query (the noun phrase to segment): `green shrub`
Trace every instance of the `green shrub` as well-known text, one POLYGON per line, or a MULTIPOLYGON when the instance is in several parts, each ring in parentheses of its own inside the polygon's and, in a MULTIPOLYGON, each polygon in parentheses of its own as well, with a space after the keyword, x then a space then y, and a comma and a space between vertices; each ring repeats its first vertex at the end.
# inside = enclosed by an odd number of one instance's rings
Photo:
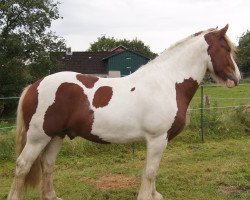
POLYGON ((235 112, 234 119, 235 117, 235 123, 239 123, 242 127, 243 130, 249 132, 250 132, 250 112, 249 108, 241 107, 239 108, 237 108, 235 112))
MULTIPOLYGON (((244 135, 246 130, 250 131, 250 113, 245 112, 243 108, 236 108, 238 109, 233 108, 219 109, 216 102, 210 107, 214 107, 212 108, 203 110, 203 130, 205 137, 206 138, 211 137, 209 138, 222 139, 226 137, 231 137, 233 138, 241 136, 239 135, 244 135)), ((191 111, 191 121, 187 128, 191 130, 196 132, 200 132, 201 130, 201 113, 199 109, 198 111, 194 110, 196 111, 191 111)))
POLYGON ((5 131, 0 131, 0 162, 9 161, 14 161, 15 159, 15 135, 14 131, 7 130, 5 131))

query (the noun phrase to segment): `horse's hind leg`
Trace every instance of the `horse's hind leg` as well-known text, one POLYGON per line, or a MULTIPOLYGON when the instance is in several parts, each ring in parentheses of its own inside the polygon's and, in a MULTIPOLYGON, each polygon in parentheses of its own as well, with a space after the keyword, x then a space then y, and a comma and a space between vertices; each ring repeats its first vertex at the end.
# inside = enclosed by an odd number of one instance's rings
POLYGON ((56 194, 54 190, 53 183, 53 179, 52 175, 55 162, 58 153, 59 153, 63 139, 60 137, 54 137, 46 147, 43 153, 42 154, 41 160, 42 168, 42 176, 41 199, 44 200, 58 200, 61 198, 57 198, 56 194))
POLYGON ((167 145, 167 137, 165 134, 157 137, 153 137, 149 136, 147 139, 147 156, 145 168, 143 173, 141 187, 138 196, 137 200, 163 200, 163 198, 161 194, 156 191, 155 185, 155 181, 156 175, 159 165, 163 152, 167 145))
POLYGON ((51 138, 45 135, 40 135, 39 138, 33 137, 29 137, 30 132, 27 135, 27 141, 24 148, 18 158, 17 157, 16 166, 15 177, 9 194, 8 196, 8 200, 22 200, 23 198, 23 193, 25 186, 25 178, 26 176, 29 172, 34 162, 38 157, 43 149, 47 145, 51 138))

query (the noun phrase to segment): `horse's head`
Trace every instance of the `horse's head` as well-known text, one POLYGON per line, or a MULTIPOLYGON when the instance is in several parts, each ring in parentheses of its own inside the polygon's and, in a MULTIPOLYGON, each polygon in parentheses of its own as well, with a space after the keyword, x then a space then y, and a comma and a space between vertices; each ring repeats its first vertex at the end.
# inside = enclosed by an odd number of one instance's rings
POLYGON ((225 83, 227 87, 233 87, 239 84, 239 82, 241 78, 239 70, 237 65, 233 57, 234 52, 234 48, 228 37, 227 38, 226 33, 228 28, 228 24, 225 27, 219 30, 216 29, 204 35, 205 40, 208 45, 208 47, 207 52, 210 58, 208 62, 208 70, 216 81, 225 83))

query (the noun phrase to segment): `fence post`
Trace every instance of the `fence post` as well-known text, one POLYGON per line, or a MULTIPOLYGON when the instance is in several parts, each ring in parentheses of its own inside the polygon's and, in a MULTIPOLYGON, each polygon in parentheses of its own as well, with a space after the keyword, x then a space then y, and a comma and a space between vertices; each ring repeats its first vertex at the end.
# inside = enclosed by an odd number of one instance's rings
POLYGON ((134 157, 135 155, 135 143, 133 141, 132 146, 132 153, 134 157))
POLYGON ((200 112, 200 122, 201 136, 202 144, 204 141, 204 131, 203 120, 203 116, 204 108, 203 110, 204 106, 204 93, 203 89, 204 91, 204 87, 205 86, 201 85, 201 100, 200 104, 201 102, 200 109, 201 107, 200 112))

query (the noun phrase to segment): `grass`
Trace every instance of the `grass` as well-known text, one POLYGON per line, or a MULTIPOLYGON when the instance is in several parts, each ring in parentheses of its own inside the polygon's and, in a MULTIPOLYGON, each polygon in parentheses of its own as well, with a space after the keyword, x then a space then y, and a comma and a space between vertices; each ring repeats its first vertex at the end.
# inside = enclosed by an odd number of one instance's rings
MULTIPOLYGON (((165 199, 176 200, 190 199, 193 200, 245 200, 250 199, 250 170, 249 166, 250 162, 249 156, 250 150, 249 130, 250 122, 250 113, 245 113, 241 107, 240 109, 213 109, 204 113, 205 139, 205 143, 201 143, 199 133, 200 121, 199 117, 201 113, 195 111, 191 112, 191 122, 181 134, 169 144, 163 156, 157 178, 157 190, 162 193, 165 199)), ((144 143, 135 143, 135 153, 133 153, 132 144, 120 145, 103 145, 92 143, 79 138, 70 141, 66 139, 60 152, 55 168, 54 181, 57 194, 65 200, 69 199, 76 200, 127 200, 136 199, 140 183, 140 179, 145 160, 146 147, 144 143)), ((15 135, 14 130, 0 130, 0 200, 6 199, 13 177, 15 164, 14 145, 15 135)), ((228 100, 219 101, 214 98, 229 97, 250 97, 250 86, 240 86, 233 90, 229 90, 225 88, 205 88, 205 94, 209 94, 212 100, 211 104, 215 106, 222 106, 244 104, 248 104, 247 100, 232 101, 228 100)), ((25 195, 25 199, 29 200, 38 199, 39 195, 37 191, 30 191, 25 195)), ((192 102, 192 106, 199 106, 199 99, 195 98, 192 102)), ((195 97, 199 97, 199 90, 195 97)), ((0 127, 5 125, 0 124, 0 127)))
MULTIPOLYGON (((214 199, 222 200, 237 199, 249 199, 250 195, 250 184, 249 151, 250 141, 248 135, 243 134, 237 139, 229 137, 218 141, 210 136, 205 143, 193 142, 189 139, 197 134, 187 129, 176 140, 170 143, 162 159, 160 168, 157 179, 157 189, 164 195, 165 199, 195 199, 199 200, 203 199, 207 200, 214 199)), ((139 180, 141 175, 145 159, 145 145, 140 143, 136 144, 135 151, 133 155, 131 145, 102 145, 96 144, 80 139, 76 139, 72 141, 66 139, 57 161, 55 169, 55 185, 58 196, 66 200, 68 199, 101 200, 136 199, 137 192, 139 187, 139 182, 134 183, 127 187, 121 188, 112 188, 104 189, 97 186, 96 182, 103 177, 109 177, 121 175, 125 178, 134 178, 139 180)), ((13 178, 14 164, 14 157, 0 161, 0 199, 5 199, 13 178)), ((28 192, 25 199, 37 199, 39 194, 36 192, 28 192)), ((14 133, 10 133, 11 137, 14 139, 14 133)), ((10 141, 8 137, 5 141, 10 141)))
MULTIPOLYGON (((244 111, 245 107, 233 108, 216 108, 216 107, 239 106, 244 105, 248 105, 250 101, 250 84, 246 85, 241 85, 233 89, 229 89, 225 87, 204 87, 204 95, 209 96, 210 102, 210 106, 204 106, 207 108, 212 108, 203 111, 203 123, 205 136, 208 135, 213 135, 221 139, 225 136, 231 135, 231 137, 237 137, 239 133, 245 132, 250 130, 250 114, 245 112, 244 111)), ((200 114, 201 116, 200 110, 191 110, 191 124, 188 126, 194 131, 199 131, 201 125, 200 114)), ((200 88, 196 93, 191 103, 190 108, 194 109, 197 108, 201 108, 200 103, 201 99, 200 97, 201 93, 200 88)))
MULTIPOLYGON (((240 85, 234 88, 235 89, 231 89, 224 87, 209 87, 209 85, 204 87, 204 95, 208 95, 212 106, 216 101, 217 106, 232 106, 243 105, 247 104, 250 100, 250 84, 246 84, 248 85, 240 85), (239 98, 237 99, 225 99, 227 98, 239 98)), ((191 106, 193 108, 201 107, 200 106, 200 97, 201 93, 199 88, 192 101, 191 106)))

